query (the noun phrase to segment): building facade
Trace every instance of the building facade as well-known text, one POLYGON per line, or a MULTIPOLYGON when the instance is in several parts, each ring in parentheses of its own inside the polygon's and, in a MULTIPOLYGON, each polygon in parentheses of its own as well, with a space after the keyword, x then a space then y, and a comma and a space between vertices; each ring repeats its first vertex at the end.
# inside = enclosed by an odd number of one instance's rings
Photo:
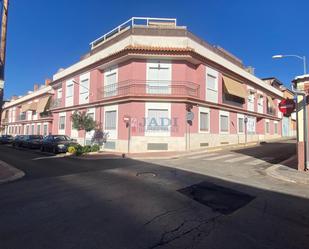
POLYGON ((52 121, 53 121, 51 112, 49 112, 49 104, 53 93, 53 89, 47 84, 49 83, 47 80, 45 87, 44 85, 40 87, 37 85, 34 86, 34 90, 29 92, 24 96, 16 97, 18 96, 13 96, 11 100, 5 103, 2 110, 1 125, 2 129, 0 133, 10 135, 48 135, 52 130, 52 121))
MULTIPOLYGON (((284 94, 280 90, 248 72, 240 60, 221 48, 212 46, 189 32, 186 27, 176 25, 176 19, 132 19, 91 43, 91 50, 78 62, 56 73, 50 85, 54 92, 50 109, 53 115, 52 134, 66 134, 82 142, 85 134, 72 128, 71 114, 77 110, 86 111, 97 123, 99 128, 107 133, 107 141, 104 145, 104 149, 124 152, 161 151, 174 151, 203 148, 222 145, 259 141, 281 137, 282 133, 282 116, 277 107, 284 94)), ((86 134, 86 140, 88 144, 93 135, 93 131, 86 134)))

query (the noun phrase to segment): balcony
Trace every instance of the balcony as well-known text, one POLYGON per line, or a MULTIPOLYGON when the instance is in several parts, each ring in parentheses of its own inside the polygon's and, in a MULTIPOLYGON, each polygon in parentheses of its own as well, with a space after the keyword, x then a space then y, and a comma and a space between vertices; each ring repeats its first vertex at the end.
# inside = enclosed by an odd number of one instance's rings
POLYGON ((185 81, 147 81, 129 80, 114 84, 105 86, 98 89, 97 94, 97 100, 106 99, 121 97, 127 97, 125 96, 134 97, 146 96, 157 97, 175 97, 196 98, 200 98, 200 86, 194 83, 185 81))
POLYGON ((22 121, 26 120, 26 114, 24 113, 25 114, 21 114, 17 117, 17 121, 22 121))
POLYGON ((52 99, 50 105, 49 109, 51 110, 54 109, 61 107, 62 101, 62 99, 60 98, 56 99, 52 99))

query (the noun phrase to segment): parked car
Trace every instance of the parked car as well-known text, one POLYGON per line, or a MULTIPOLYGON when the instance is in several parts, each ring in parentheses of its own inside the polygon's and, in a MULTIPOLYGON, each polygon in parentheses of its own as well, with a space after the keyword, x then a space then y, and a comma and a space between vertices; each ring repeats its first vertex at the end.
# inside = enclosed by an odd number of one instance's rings
POLYGON ((4 135, 0 136, 0 144, 7 144, 12 143, 13 139, 13 136, 9 135, 4 135))
POLYGON ((41 151, 46 151, 55 153, 65 153, 70 145, 76 145, 77 143, 69 137, 65 135, 47 135, 43 140, 41 148, 41 151))
POLYGON ((25 136, 23 135, 19 135, 15 136, 12 142, 12 146, 15 147, 20 147, 25 136))
POLYGON ((43 140, 43 136, 39 135, 27 135, 22 139, 21 144, 21 146, 24 147, 31 149, 40 149, 42 145, 43 140))

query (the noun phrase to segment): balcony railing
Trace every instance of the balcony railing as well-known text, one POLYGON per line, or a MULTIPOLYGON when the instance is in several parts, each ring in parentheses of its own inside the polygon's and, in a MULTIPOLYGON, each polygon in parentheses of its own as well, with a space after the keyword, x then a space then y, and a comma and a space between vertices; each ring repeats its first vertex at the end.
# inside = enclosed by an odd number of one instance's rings
POLYGON ((62 101, 62 99, 60 98, 56 99, 53 99, 50 104, 50 108, 49 106, 50 109, 55 109, 61 107, 62 101))
POLYGON ((17 116, 17 121, 22 121, 26 120, 26 114, 19 114, 21 115, 17 116))
POLYGON ((129 80, 127 81, 119 82, 115 84, 107 85, 98 89, 98 100, 101 99, 126 96, 161 96, 186 97, 199 98, 200 94, 200 89, 199 85, 191 82, 177 81, 147 81, 129 80))
MULTIPOLYGON (((108 99, 120 97, 138 97, 142 96, 159 97, 173 97, 200 98, 200 87, 198 84, 186 81, 148 81, 130 80, 126 80, 128 81, 119 82, 115 84, 107 85, 100 87, 95 94, 90 92, 90 96, 93 94, 96 98, 96 100, 108 99)), ((62 99, 55 99, 51 101, 50 110, 58 108, 62 106, 62 99)))

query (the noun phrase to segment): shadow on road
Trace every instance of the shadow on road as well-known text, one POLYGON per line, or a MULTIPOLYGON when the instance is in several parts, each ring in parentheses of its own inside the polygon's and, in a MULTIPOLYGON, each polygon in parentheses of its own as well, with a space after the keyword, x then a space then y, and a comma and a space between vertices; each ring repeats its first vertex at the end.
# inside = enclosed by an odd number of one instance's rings
MULTIPOLYGON (((83 161, 84 167, 89 167, 89 171, 77 171, 57 177, 45 177, 1 185, 0 190, 0 233, 1 249, 16 248, 54 248, 86 248, 131 249, 170 248, 185 249, 192 248, 199 249, 210 248, 214 249, 253 248, 308 248, 309 238, 309 203, 308 199, 283 193, 283 190, 271 191, 262 186, 259 188, 175 169, 129 159, 127 160, 113 160, 97 161, 97 171, 92 170, 91 161, 83 161)), ((82 167, 76 163, 76 168, 82 167)))
MULTIPOLYGON (((243 149, 239 149, 233 150, 233 152, 241 154, 250 156, 263 161, 274 164, 280 163, 293 156, 296 155, 296 141, 294 140, 286 140, 288 141, 276 142, 267 142, 260 144, 257 151, 257 147, 252 147, 243 149), (268 156, 265 156, 265 154, 269 154, 269 152, 274 152, 268 156)), ((294 161, 288 163, 284 163, 284 165, 290 167, 294 168, 296 167, 297 169, 297 165, 294 165, 294 161)))

